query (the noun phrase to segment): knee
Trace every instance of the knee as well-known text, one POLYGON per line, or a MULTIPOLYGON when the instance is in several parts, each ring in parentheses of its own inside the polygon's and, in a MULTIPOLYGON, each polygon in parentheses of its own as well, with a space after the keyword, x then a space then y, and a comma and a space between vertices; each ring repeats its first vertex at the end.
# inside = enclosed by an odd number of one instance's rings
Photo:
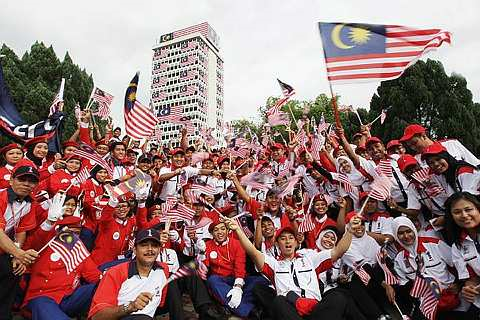
POLYGON ((223 282, 223 278, 220 276, 216 275, 212 275, 207 278, 207 283, 209 286, 213 286, 220 282, 223 282))

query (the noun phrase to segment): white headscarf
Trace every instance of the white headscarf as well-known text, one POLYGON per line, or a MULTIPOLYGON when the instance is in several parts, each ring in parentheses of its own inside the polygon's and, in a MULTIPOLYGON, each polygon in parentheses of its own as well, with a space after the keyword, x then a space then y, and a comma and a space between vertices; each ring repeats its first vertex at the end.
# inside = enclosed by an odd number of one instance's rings
POLYGON ((367 180, 358 169, 356 169, 352 161, 348 157, 344 156, 340 156, 336 159, 335 164, 337 172, 345 174, 349 179, 354 186, 361 186, 367 180), (341 171, 339 161, 343 160, 347 161, 351 168, 351 172, 349 173, 341 171))
POLYGON ((399 217, 394 218, 392 224, 393 235, 398 244, 403 247, 406 251, 408 251, 411 257, 415 258, 417 254, 418 240, 418 236, 417 231, 412 221, 408 218, 403 216, 399 216, 399 217), (414 233, 415 235, 415 241, 413 245, 409 246, 407 246, 400 241, 397 234, 398 233, 398 229, 403 226, 410 228, 414 233))
POLYGON ((328 233, 332 233, 334 235, 335 239, 335 243, 336 243, 338 239, 337 235, 334 230, 328 228, 321 231, 318 236, 315 243, 318 250, 322 251, 324 250, 328 250, 327 248, 323 247, 321 241, 324 236, 328 233))

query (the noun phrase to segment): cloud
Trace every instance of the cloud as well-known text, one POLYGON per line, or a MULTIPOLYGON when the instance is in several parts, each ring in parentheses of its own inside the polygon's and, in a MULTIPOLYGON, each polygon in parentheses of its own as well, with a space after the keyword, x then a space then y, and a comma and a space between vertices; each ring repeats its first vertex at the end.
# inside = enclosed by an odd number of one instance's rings
MULTIPOLYGON (((61 1, 4 1, 0 15, 0 39, 21 56, 36 40, 51 44, 61 58, 68 50, 75 62, 92 73, 97 85, 115 95, 114 108, 121 111, 124 91, 135 71, 141 70, 139 98, 148 103, 152 50, 155 40, 165 33, 207 20, 220 36, 221 54, 225 62, 225 120, 257 117, 257 107, 265 103, 267 97, 281 94, 275 79, 279 78, 295 87, 298 99, 314 99, 318 94, 329 92, 319 35, 316 25, 317 21, 340 21, 374 23, 389 23, 420 27, 440 27, 453 32, 454 45, 450 47, 445 46, 429 57, 441 60, 444 64, 447 72, 456 72, 465 76, 476 101, 480 101, 480 66, 477 61, 480 50, 478 15, 480 4, 477 0, 457 1, 398 1, 392 2, 378 1, 257 1, 253 0, 237 1, 186 1, 81 1, 65 3, 61 1)), ((342 97, 342 102, 366 107, 378 83, 340 86, 334 88, 342 97)), ((115 112, 115 122, 123 124, 122 112, 115 112)))

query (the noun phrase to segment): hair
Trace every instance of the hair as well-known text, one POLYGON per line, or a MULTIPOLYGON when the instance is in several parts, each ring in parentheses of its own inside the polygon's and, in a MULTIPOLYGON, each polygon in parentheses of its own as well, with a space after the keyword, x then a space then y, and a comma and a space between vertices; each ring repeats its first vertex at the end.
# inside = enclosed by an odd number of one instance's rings
POLYGON ((468 192, 457 192, 452 195, 446 200, 445 205, 445 222, 447 238, 447 242, 449 245, 456 244, 460 244, 460 239, 462 228, 456 224, 453 218, 452 213, 452 206, 456 204, 458 201, 463 200, 470 202, 480 211, 480 202, 478 198, 474 195, 468 192))
POLYGON ((110 152, 112 152, 115 148, 117 146, 122 145, 126 150, 126 147, 124 143, 122 142, 115 141, 111 143, 110 146, 110 152))

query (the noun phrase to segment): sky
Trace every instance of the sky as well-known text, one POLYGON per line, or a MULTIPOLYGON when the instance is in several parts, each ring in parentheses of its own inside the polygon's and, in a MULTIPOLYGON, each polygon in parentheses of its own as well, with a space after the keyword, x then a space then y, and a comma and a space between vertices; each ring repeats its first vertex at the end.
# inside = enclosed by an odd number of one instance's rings
MULTIPOLYGON (((243 119, 258 120, 258 107, 264 104, 268 97, 281 95, 276 77, 293 86, 296 91, 296 100, 311 100, 322 93, 329 93, 320 37, 317 22, 356 22, 378 24, 395 24, 419 28, 432 27, 445 29, 453 33, 452 45, 443 45, 438 51, 430 53, 425 57, 441 60, 447 72, 462 74, 467 80, 475 101, 480 102, 480 25, 478 21, 480 0, 368 1, 342 0, 330 1, 298 0, 294 1, 272 0, 244 0, 240 1, 214 0, 127 1, 119 0, 48 1, 0 0, 0 43, 4 43, 21 56, 36 41, 43 41, 47 46, 52 45, 60 59, 68 51, 74 62, 92 74, 96 85, 114 95, 113 114, 115 125, 123 125, 123 99, 126 87, 136 71, 140 71, 139 100, 148 104, 153 44, 163 34, 205 21, 209 22, 220 37, 220 54, 224 61, 224 92, 225 120, 243 119)), ((379 83, 334 86, 333 91, 341 96, 340 104, 351 104, 356 107, 367 107, 379 83)))

